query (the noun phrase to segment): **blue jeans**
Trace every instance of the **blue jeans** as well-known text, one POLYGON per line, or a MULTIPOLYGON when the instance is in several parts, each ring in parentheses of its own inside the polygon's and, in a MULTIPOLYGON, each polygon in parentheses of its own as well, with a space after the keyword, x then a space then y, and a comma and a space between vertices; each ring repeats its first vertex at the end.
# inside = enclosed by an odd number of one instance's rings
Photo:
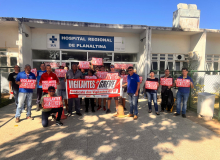
POLYGON ((130 115, 131 113, 132 115, 134 110, 134 115, 138 115, 137 100, 138 97, 136 96, 132 93, 128 93, 130 106, 130 115))
MULTIPOLYGON (((18 100, 19 94, 19 90, 13 90, 14 100, 15 98, 16 109, 18 106, 18 100)), ((22 111, 24 108, 25 102, 22 107, 22 111)))
POLYGON ((182 114, 186 114, 187 104, 188 99, 189 95, 189 93, 182 93, 178 91, 176 96, 177 98, 177 113, 180 114, 181 106, 181 101, 183 97, 183 101, 182 114))
POLYGON ((153 99, 155 110, 157 113, 158 111, 157 98, 157 92, 148 91, 146 92, 147 94, 148 100, 148 104, 149 110, 152 110, 151 103, 153 99))
POLYGON ((80 113, 80 98, 72 98, 68 99, 68 101, 69 111, 68 111, 71 115, 72 113, 72 109, 74 101, 75 101, 75 109, 76 113, 80 113))
POLYGON ((27 117, 31 116, 32 100, 33 93, 25 93, 19 92, 18 101, 18 106, 17 108, 15 117, 17 118, 20 117, 22 109, 23 109, 24 103, 26 99, 27 107, 27 117))

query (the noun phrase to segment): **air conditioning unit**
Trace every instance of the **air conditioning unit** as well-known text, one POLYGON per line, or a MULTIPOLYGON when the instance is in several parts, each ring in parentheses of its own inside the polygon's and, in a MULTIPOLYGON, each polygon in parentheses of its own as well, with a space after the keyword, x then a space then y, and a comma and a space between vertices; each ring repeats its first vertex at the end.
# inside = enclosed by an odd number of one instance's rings
POLYGON ((176 60, 182 61, 185 60, 185 55, 176 55, 176 60))

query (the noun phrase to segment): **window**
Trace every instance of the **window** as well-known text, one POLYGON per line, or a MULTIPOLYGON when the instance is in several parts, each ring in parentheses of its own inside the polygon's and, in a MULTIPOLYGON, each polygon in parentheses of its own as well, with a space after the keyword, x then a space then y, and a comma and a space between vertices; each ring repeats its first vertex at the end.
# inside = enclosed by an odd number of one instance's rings
POLYGON ((122 61, 120 62, 137 62, 137 54, 123 53, 114 53, 114 61, 118 62, 122 61))
POLYGON ((158 63, 156 62, 152 62, 153 71, 154 70, 158 70, 158 63))
POLYGON ((168 62, 168 68, 169 70, 173 70, 173 62, 168 62))
POLYGON ((72 52, 62 51, 62 60, 70 60, 83 61, 87 61, 87 52, 72 52))
POLYGON ((45 59, 56 60, 60 60, 60 51, 54 50, 32 50, 32 58, 35 59, 45 59))
POLYGON ((176 67, 176 71, 180 71, 180 62, 177 62, 175 63, 176 67))
POLYGON ((17 57, 10 57, 10 65, 13 66, 17 65, 17 57))
MULTIPOLYGON (((204 68, 208 71, 219 71, 219 69, 220 63, 219 65, 220 61, 220 57, 217 55, 206 55, 206 68, 204 68)), ((218 72, 205 72, 208 74, 213 74, 215 75, 220 73, 218 72)))

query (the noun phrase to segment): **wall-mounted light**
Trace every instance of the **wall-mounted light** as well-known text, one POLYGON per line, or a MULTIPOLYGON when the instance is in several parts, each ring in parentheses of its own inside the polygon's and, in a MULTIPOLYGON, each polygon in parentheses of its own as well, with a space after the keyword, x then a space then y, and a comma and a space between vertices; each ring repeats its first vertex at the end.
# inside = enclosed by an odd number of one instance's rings
POLYGON ((142 42, 143 42, 144 38, 145 39, 147 38, 145 37, 139 40, 142 42))
POLYGON ((29 37, 29 35, 25 32, 22 31, 22 33, 24 33, 26 37, 29 37))

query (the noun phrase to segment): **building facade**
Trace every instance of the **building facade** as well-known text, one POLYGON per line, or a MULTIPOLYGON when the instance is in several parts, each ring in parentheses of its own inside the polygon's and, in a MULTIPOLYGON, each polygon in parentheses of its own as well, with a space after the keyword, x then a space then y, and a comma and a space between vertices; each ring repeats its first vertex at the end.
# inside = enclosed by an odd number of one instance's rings
MULTIPOLYGON (((137 73, 145 79, 147 78, 150 69, 164 71, 167 67, 171 70, 179 70, 190 63, 197 62, 196 70, 220 70, 220 46, 218 42, 220 42, 220 30, 199 29, 200 13, 196 5, 178 4, 177 9, 173 14, 173 27, 160 27, 141 25, 129 25, 107 24, 62 21, 22 18, 0 17, 0 67, 19 65, 20 67, 24 68, 25 64, 29 64, 34 68, 39 69, 40 63, 45 62, 56 62, 61 65, 69 66, 73 63, 77 63, 80 61, 91 61, 91 57, 103 58, 105 67, 108 68, 111 63, 130 63, 137 69, 137 73)), ((9 69, 4 69, 2 72, 2 84, 7 77, 9 69)), ((7 85, 3 90, 7 90, 7 85)))

